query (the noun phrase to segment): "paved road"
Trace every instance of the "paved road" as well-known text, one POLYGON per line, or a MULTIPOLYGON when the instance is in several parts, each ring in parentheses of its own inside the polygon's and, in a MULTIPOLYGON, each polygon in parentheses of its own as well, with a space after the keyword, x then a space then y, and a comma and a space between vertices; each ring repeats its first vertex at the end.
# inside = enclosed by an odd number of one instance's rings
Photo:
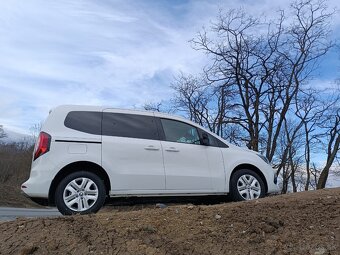
POLYGON ((0 221, 6 221, 13 220, 17 217, 33 218, 42 217, 54 217, 61 216, 57 209, 39 209, 21 208, 1 207, 0 208, 0 221))
MULTIPOLYGON (((123 198, 119 199, 117 198, 108 201, 107 205, 109 209, 116 209, 129 211, 143 208, 147 207, 154 208, 157 203, 165 203, 168 205, 175 204, 188 203, 209 204, 213 204, 227 201, 225 196, 210 196, 208 197, 186 197, 180 198, 182 197, 155 198, 151 197, 147 198, 128 198, 130 199, 123 198)), ((48 209, 40 209, 22 208, 4 207, 0 207, 0 221, 7 221, 14 220, 18 217, 32 218, 45 217, 57 217, 61 215, 56 208, 48 209)))

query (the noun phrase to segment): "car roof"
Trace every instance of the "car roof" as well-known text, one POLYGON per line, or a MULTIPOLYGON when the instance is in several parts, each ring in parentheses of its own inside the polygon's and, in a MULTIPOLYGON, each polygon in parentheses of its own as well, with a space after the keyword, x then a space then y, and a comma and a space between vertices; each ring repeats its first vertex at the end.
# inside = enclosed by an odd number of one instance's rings
POLYGON ((220 140, 226 141, 212 132, 208 130, 200 125, 183 117, 177 115, 160 112, 155 111, 151 111, 139 109, 128 109, 118 108, 107 106, 101 106, 81 105, 62 105, 55 108, 50 111, 51 112, 55 110, 59 110, 66 113, 66 112, 73 111, 104 111, 106 110, 114 112, 127 113, 143 115, 143 114, 148 115, 154 115, 155 117, 166 118, 181 121, 192 125, 204 130, 214 136, 220 140))
POLYGON ((109 110, 115 112, 115 111, 119 112, 134 113, 143 115, 144 114, 148 115, 153 114, 158 117, 176 119, 188 122, 189 120, 177 115, 160 112, 138 109, 129 109, 119 108, 107 106, 102 106, 82 105, 61 105, 59 106, 51 109, 50 112, 57 110, 61 110, 65 112, 72 111, 102 111, 109 110))

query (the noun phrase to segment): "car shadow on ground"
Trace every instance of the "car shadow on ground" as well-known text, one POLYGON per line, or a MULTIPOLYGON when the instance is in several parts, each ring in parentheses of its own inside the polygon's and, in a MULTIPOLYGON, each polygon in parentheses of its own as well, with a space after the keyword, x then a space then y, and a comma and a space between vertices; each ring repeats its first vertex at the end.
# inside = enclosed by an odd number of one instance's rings
POLYGON ((214 205, 228 202, 232 201, 229 196, 223 195, 225 196, 205 196, 183 197, 145 197, 143 198, 139 197, 117 198, 108 198, 103 209, 104 211, 109 210, 125 211, 129 211, 140 210, 146 208, 164 208, 169 206, 178 205, 190 204, 195 205, 214 205))

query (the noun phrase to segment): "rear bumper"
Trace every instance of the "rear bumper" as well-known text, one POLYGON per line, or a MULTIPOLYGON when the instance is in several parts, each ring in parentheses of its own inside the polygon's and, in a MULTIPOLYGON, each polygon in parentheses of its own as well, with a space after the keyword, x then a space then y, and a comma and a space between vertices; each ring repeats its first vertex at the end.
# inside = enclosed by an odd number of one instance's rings
POLYGON ((27 195, 23 190, 21 193, 21 194, 35 203, 42 206, 47 206, 51 205, 51 204, 47 198, 41 198, 31 197, 27 195))
POLYGON ((34 169, 32 169, 31 174, 29 179, 21 185, 21 189, 23 193, 27 196, 31 198, 37 198, 48 199, 49 190, 51 183, 51 177, 49 172, 47 171, 34 171, 34 169))

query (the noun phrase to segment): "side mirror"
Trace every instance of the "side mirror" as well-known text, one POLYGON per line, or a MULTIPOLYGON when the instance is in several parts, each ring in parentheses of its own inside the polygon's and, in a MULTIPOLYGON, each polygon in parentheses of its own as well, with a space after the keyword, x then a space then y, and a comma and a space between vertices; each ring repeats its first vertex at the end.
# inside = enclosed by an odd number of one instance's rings
POLYGON ((211 144, 210 143, 209 138, 207 133, 203 133, 202 136, 202 144, 207 146, 211 144))

